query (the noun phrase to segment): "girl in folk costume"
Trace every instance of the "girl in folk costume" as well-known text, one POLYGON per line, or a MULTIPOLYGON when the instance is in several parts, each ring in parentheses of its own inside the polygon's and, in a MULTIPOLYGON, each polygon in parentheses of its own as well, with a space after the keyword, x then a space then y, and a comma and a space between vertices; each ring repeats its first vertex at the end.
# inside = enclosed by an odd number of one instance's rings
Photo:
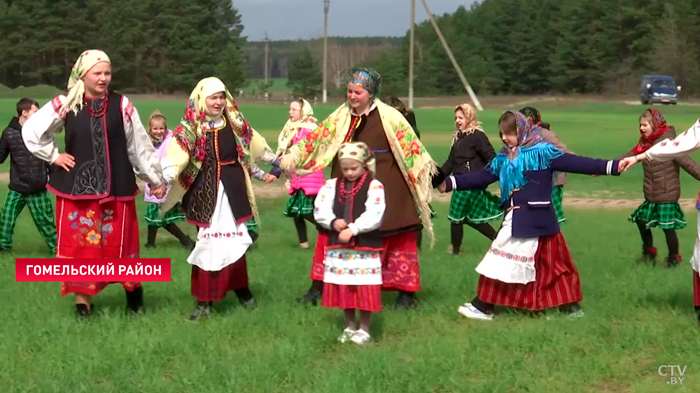
MULTIPOLYGON (((687 224, 683 213, 678 202, 681 193, 679 171, 679 166, 696 179, 700 181, 700 167, 690 156, 685 155, 676 157, 671 160, 656 160, 643 163, 644 175, 643 189, 645 200, 632 214, 629 219, 637 224, 642 240, 642 256, 638 259, 640 263, 652 262, 655 266, 657 250, 653 245, 652 227, 659 226, 664 232, 668 249, 668 255, 666 261, 667 268, 680 264, 679 243, 676 230, 684 228, 687 224)), ((675 138, 675 128, 668 125, 659 111, 655 109, 649 109, 642 113, 639 122, 640 139, 637 145, 622 157, 632 157, 645 152, 663 140, 675 138)))
POLYGON ((381 301, 382 267, 381 254, 384 247, 379 229, 386 209, 383 185, 373 177, 375 170, 374 158, 367 145, 361 142, 343 143, 338 153, 338 160, 343 176, 327 181, 316 199, 314 215, 320 226, 329 231, 329 235, 324 256, 325 273, 322 303, 324 307, 344 309, 346 326, 338 340, 342 343, 351 340, 355 343, 361 345, 370 341, 370 323, 371 313, 381 311, 382 307, 381 301), (360 330, 356 329, 356 310, 360 310, 360 330))
POLYGON ((228 291, 235 291, 240 303, 246 307, 256 307, 256 302, 249 288, 246 257, 246 253, 252 242, 245 222, 258 215, 251 181, 252 161, 263 160, 275 165, 275 156, 262 136, 256 133, 238 110, 235 102, 223 83, 215 77, 201 79, 191 94, 181 123, 175 130, 162 163, 165 179, 172 187, 161 210, 168 211, 181 199, 187 221, 199 227, 196 245, 187 260, 192 266, 191 291, 198 303, 189 320, 195 320, 210 315, 213 302, 224 300, 228 291))
MULTIPOLYGON (((381 77, 375 70, 360 67, 354 71, 347 84, 347 101, 332 113, 320 126, 291 148, 282 158, 282 168, 303 175, 331 166, 332 178, 341 178, 341 171, 336 156, 342 143, 359 141, 367 144, 376 156, 376 177, 385 187, 387 210, 380 229, 385 250, 382 256, 382 284, 384 289, 399 291, 397 306, 401 308, 413 306, 416 302, 415 293, 420 290, 420 272, 416 241, 417 232, 425 227, 434 242, 429 205, 432 195, 432 175, 437 172, 435 164, 403 115, 377 98, 380 91, 381 77)), ((314 281, 306 295, 299 300, 314 303, 321 297, 324 271, 323 257, 329 234, 321 232, 318 237, 310 277, 314 281)))
MULTIPOLYGON (((540 127, 539 132, 547 142, 551 143, 558 149, 564 152, 573 154, 555 133, 550 130, 550 123, 542 122, 540 112, 536 109, 532 107, 525 107, 519 111, 536 126, 540 127)), ((563 188, 567 181, 566 174, 562 172, 555 171, 553 174, 552 186, 552 205, 557 215, 557 220, 561 225, 566 219, 563 210, 563 197, 564 193, 563 188)))
POLYGON ((502 205, 506 211, 502 226, 488 252, 476 269, 480 276, 477 295, 472 302, 459 307, 458 311, 468 318, 492 320, 494 304, 536 311, 556 307, 575 316, 582 316, 583 312, 578 304, 582 299, 579 275, 559 227, 551 201, 552 173, 556 171, 586 174, 619 175, 618 161, 609 161, 577 156, 563 152, 545 140, 539 132, 541 128, 536 127, 519 112, 507 111, 499 121, 499 128, 504 147, 487 167, 477 172, 448 177, 440 187, 444 191, 483 188, 498 180, 500 184, 502 205))
MULTIPOLYGON (((158 229, 162 227, 176 237, 184 247, 191 251, 194 247, 194 243, 189 236, 182 232, 176 223, 185 219, 185 215, 180 208, 180 203, 176 204, 171 210, 166 213, 164 217, 161 214, 160 204, 165 201, 165 197, 158 198, 152 194, 148 185, 146 185, 144 199, 147 204, 147 209, 145 215, 148 230, 146 247, 150 248, 155 247, 155 240, 158 229)), ((157 154, 160 159, 164 158, 173 132, 167 128, 167 122, 165 116, 157 110, 150 115, 148 124, 150 137, 157 154)))
MULTIPOLYGON (((485 167, 496 154, 491 144, 477 119, 476 110, 470 105, 465 103, 455 108, 455 130, 449 156, 441 168, 444 176, 457 175, 479 171, 485 167)), ((496 230, 487 223, 502 216, 503 212, 500 208, 499 198, 484 188, 479 189, 455 191, 451 198, 448 218, 451 223, 451 243, 449 252, 459 256, 463 237, 463 224, 467 224, 491 240, 496 239, 496 230)))
MULTIPOLYGON (((323 171, 317 171, 304 176, 299 176, 292 172, 288 190, 291 197, 284 212, 285 217, 293 217, 299 240, 300 248, 309 249, 305 219, 315 226, 316 222, 313 217, 314 201, 319 190, 324 185, 324 176, 323 171)), ((313 109, 306 99, 297 99, 290 103, 288 120, 279 136, 276 154, 280 157, 291 146, 297 143, 317 128, 317 121, 313 116, 313 109)))
MULTIPOLYGON (((693 126, 678 136, 674 140, 666 139, 650 147, 645 151, 623 159, 621 166, 626 170, 633 165, 640 161, 644 161, 649 163, 673 161, 690 153, 700 148, 700 118, 693 126)), ((698 319, 700 322, 700 213, 697 222, 698 231, 691 263, 693 270, 693 286, 695 311, 698 313, 698 319)), ((700 210, 700 195, 699 193, 696 204, 696 209, 700 210)))
MULTIPOLYGON (((89 50, 82 53, 71 70, 67 95, 60 95, 44 106, 24 124, 22 135, 28 149, 36 156, 55 166, 47 187, 56 195, 57 258, 139 258, 139 239, 135 197, 139 191, 133 173, 149 184, 153 196, 162 197, 166 190, 158 157, 136 109, 126 97, 109 89, 111 78, 111 64, 107 54, 99 50, 89 50), (65 127, 65 150, 61 154, 55 143, 53 134, 61 131, 65 127)), ((110 282, 63 282, 61 294, 75 293, 76 310, 80 316, 89 316, 92 311, 91 297, 102 291, 110 282)), ((143 304, 143 289, 139 282, 121 282, 127 297, 128 309, 137 313, 143 304)))

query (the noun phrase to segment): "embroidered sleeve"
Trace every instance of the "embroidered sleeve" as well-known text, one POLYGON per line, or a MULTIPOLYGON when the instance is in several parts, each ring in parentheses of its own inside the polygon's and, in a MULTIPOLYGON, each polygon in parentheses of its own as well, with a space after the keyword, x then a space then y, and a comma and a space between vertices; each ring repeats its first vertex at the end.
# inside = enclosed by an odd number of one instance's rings
POLYGON ((250 172, 252 176, 258 180, 263 181, 265 178, 265 172, 255 164, 251 163, 250 166, 250 172))
POLYGON ((22 127, 22 136, 25 144, 30 152, 35 156, 49 163, 53 163, 59 155, 58 148, 54 138, 54 133, 60 132, 64 125, 65 116, 60 116, 60 108, 66 97, 61 95, 55 98, 50 102, 46 104, 27 120, 22 127))
POLYGON ((163 175, 160 161, 157 155, 150 138, 140 119, 138 112, 131 102, 124 96, 122 95, 121 106, 123 117, 123 123, 129 160, 135 172, 138 177, 152 186, 157 186, 161 184, 163 175))
POLYGON ((377 180, 373 180, 370 185, 367 195, 367 199, 365 203, 365 212, 361 215, 352 223, 348 224, 348 228, 352 231, 353 235, 369 232, 378 229, 381 225, 386 207, 384 188, 382 184, 377 180))
POLYGON ((314 203, 314 218, 319 225, 326 229, 331 229, 331 224, 336 217, 333 211, 333 206, 335 197, 336 179, 331 179, 326 181, 323 187, 319 191, 314 203))
POLYGON ((687 154, 700 148, 700 119, 698 119, 694 125, 678 136, 672 141, 668 139, 656 144, 646 151, 646 155, 649 160, 669 161, 681 155, 687 154))

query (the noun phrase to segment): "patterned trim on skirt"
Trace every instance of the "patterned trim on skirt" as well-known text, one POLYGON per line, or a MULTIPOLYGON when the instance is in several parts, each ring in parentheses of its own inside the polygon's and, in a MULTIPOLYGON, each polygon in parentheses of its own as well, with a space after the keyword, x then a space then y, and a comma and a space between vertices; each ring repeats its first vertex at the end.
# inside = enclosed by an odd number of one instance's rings
POLYGON ((566 219, 564 215, 563 206, 563 193, 564 195, 563 185, 559 185, 552 188, 551 197, 553 207, 556 213, 557 219, 560 224, 564 222, 566 219))
MULTIPOLYGON (((115 259, 139 257, 139 236, 135 200, 121 201, 116 200, 100 204, 98 200, 70 200, 56 195, 57 258, 115 259)), ((96 295, 112 282, 61 282, 61 295, 64 296, 69 293, 79 293, 91 296, 96 295)), ((138 282, 122 282, 121 284, 125 290, 132 291, 142 285, 138 282)))
POLYGON ((194 265, 192 266, 191 283, 191 292, 192 296, 196 297, 198 302, 203 302, 207 301, 216 302, 223 300, 229 291, 247 288, 249 284, 248 277, 246 257, 244 255, 236 262, 227 266, 219 271, 206 271, 194 265))
POLYGON ((295 217, 313 214, 314 208, 315 195, 307 196, 303 190, 295 190, 291 196, 288 202, 285 210, 283 214, 288 217, 295 217))
MULTIPOLYGON (((409 231, 382 238, 384 249, 382 256, 382 290, 398 290, 410 292, 417 292, 421 289, 420 276, 420 266, 416 241, 417 231, 409 231)), ((310 278, 317 281, 324 281, 324 258, 325 248, 328 242, 328 235, 324 233, 319 233, 317 239, 313 257, 310 278)))
POLYGON ((686 227, 687 223, 683 213, 678 203, 653 203, 645 200, 632 214, 629 218, 629 221, 634 222, 640 221, 645 222, 647 228, 658 226, 662 229, 682 229, 686 227))
POLYGON ((582 298, 579 274, 565 242, 564 235, 560 232, 553 236, 540 237, 537 251, 535 257, 536 281, 525 284, 510 284, 480 276, 477 290, 479 299, 486 303, 534 311, 552 308, 567 304, 580 302, 582 298))
POLYGON ((499 197, 486 190, 458 190, 453 192, 451 199, 448 217, 449 221, 456 224, 460 224, 466 221, 474 224, 485 223, 499 218, 503 216, 503 211, 500 207, 501 202, 499 197))
POLYGON ((145 220, 148 226, 160 227, 185 220, 186 215, 181 209, 181 203, 177 203, 174 207, 163 216, 161 218, 161 205, 156 203, 147 203, 147 207, 145 215, 145 220))

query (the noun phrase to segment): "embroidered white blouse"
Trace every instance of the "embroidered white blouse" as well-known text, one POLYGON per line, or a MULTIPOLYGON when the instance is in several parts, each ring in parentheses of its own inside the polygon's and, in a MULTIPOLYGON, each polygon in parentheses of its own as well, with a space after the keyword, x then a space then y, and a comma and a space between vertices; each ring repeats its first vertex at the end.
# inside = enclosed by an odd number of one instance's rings
MULTIPOLYGON (((153 146, 150 138, 140 119, 138 112, 126 96, 122 96, 121 103, 128 156, 135 173, 138 177, 152 186, 157 187, 163 182, 160 161, 153 146)), ((59 114, 60 109, 66 98, 64 95, 60 95, 42 107, 23 124, 22 133, 25 144, 30 152, 37 157, 52 164, 60 154, 53 135, 62 131, 66 117, 59 114)))
MULTIPOLYGON (((365 202, 365 212, 356 218, 354 222, 348 224, 348 228, 352 231, 353 235, 369 232, 378 229, 381 225, 386 210, 384 187, 377 179, 371 181, 367 194, 367 198, 365 202)), ((336 192, 336 185, 337 179, 330 179, 325 182, 324 186, 320 189, 315 201, 314 217, 318 224, 324 228, 330 230, 332 221, 337 218, 334 213, 333 209, 336 192)))
POLYGON ((672 160, 680 155, 687 154, 700 148, 700 118, 694 125, 679 135, 672 141, 667 139, 653 146, 648 150, 645 153, 649 160, 668 161, 672 160))

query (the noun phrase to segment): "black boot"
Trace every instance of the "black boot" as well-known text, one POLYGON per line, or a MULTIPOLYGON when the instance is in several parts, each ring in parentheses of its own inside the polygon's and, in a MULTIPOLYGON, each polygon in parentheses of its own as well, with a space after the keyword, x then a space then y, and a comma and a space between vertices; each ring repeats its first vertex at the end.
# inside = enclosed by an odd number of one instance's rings
POLYGON ((234 290, 234 291, 238 298, 241 305, 246 308, 252 309, 257 308, 257 303, 252 293, 248 287, 234 290))
POLYGON ((643 264, 651 263, 654 267, 656 263, 657 251, 656 247, 651 247, 643 246, 643 250, 642 254, 638 260, 637 262, 640 263, 645 263, 643 264))
POLYGON ((139 287, 131 291, 126 291, 127 303, 127 311, 137 315, 142 309, 144 304, 143 299, 143 287, 139 287))
POLYGON ((670 268, 675 267, 679 265, 682 259, 681 255, 669 255, 667 258, 666 263, 666 267, 670 268))
POLYGON ((323 282, 318 280, 313 280, 312 284, 310 288, 306 294, 302 297, 296 299, 297 301, 316 306, 318 302, 322 296, 323 286, 323 282))
POLYGON ((414 292, 400 291, 396 302, 395 309, 406 309, 413 308, 417 306, 417 300, 414 292))
POLYGON ((88 306, 84 304, 77 304, 75 305, 76 309, 76 312, 78 317, 82 318, 86 318, 91 316, 92 314, 92 310, 88 308, 88 306))
POLYGON ((212 302, 198 302, 196 307, 192 314, 190 315, 189 320, 191 321, 195 321, 202 318, 206 318, 210 316, 212 306, 212 302))

